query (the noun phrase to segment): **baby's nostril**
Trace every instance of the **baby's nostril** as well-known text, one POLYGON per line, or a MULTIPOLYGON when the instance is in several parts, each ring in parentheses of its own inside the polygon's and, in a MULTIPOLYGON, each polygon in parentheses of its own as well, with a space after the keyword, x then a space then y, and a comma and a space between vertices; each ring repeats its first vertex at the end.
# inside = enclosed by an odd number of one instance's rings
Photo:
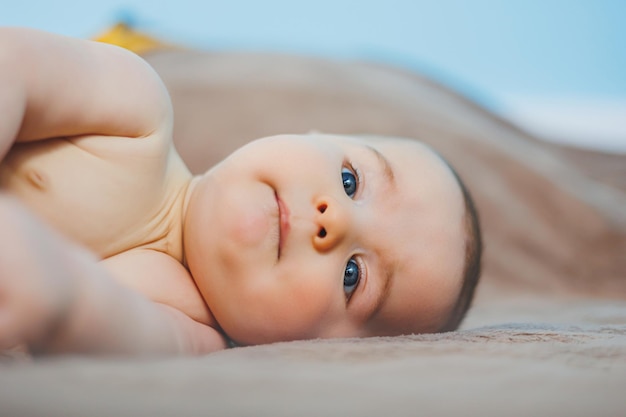
POLYGON ((327 204, 322 204, 318 206, 318 210, 320 213, 324 213, 325 212, 327 208, 327 204))
POLYGON ((327 233, 325 229, 325 228, 321 227, 318 233, 318 237, 323 238, 325 237, 327 233))

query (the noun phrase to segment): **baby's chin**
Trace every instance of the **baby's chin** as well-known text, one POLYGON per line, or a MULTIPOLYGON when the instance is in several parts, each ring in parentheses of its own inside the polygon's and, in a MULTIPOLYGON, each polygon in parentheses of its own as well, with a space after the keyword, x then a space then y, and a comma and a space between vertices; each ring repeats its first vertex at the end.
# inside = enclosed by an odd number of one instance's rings
MULTIPOLYGON (((218 317, 218 322, 227 338, 239 346, 250 346, 300 340, 307 340, 319 337, 315 332, 306 330, 304 328, 292 329, 286 329, 278 324, 262 323, 254 319, 248 320, 239 318, 238 322, 234 320, 222 317, 221 323, 218 317)), ((251 314, 254 317, 259 315, 251 314)))

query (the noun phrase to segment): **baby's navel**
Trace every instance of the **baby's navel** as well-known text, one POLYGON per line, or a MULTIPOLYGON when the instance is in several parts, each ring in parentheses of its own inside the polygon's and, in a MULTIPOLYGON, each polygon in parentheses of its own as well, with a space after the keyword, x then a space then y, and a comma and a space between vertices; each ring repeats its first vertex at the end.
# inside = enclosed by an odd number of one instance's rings
POLYGON ((33 186, 38 189, 42 191, 46 190, 48 186, 48 179, 46 175, 40 171, 31 168, 27 170, 25 174, 26 180, 33 186))

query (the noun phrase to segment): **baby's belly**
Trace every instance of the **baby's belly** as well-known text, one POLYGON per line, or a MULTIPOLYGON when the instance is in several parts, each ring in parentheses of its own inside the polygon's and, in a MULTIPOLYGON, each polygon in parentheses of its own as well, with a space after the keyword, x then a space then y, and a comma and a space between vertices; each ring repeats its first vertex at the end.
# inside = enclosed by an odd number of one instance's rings
POLYGON ((62 139, 55 139, 41 142, 16 145, 0 166, 0 188, 18 196, 21 201, 48 223, 68 237, 88 247, 104 258, 124 251, 158 238, 161 229, 167 229, 166 219, 159 219, 164 198, 163 174, 165 162, 147 158, 122 157, 115 155, 108 157, 96 156, 74 142, 62 139))

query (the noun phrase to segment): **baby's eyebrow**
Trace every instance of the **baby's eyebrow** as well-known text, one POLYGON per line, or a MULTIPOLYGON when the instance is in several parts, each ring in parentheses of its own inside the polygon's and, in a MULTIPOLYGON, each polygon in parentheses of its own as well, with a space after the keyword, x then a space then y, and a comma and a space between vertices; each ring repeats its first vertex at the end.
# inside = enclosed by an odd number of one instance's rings
MULTIPOLYGON (((395 271, 395 265, 381 253, 377 251, 377 256, 379 260, 381 260, 382 281, 380 289, 376 295, 374 302, 372 304, 372 309, 370 315, 370 320, 376 316, 387 300, 394 279, 395 271)), ((369 145, 365 145, 365 148, 373 154, 379 163, 387 185, 392 188, 396 187, 395 175, 390 162, 379 150, 369 145)))
POLYGON ((375 155, 381 166, 386 180, 390 187, 395 188, 395 175, 390 163, 388 159, 379 151, 375 148, 369 145, 366 145, 366 148, 371 151, 375 155))

